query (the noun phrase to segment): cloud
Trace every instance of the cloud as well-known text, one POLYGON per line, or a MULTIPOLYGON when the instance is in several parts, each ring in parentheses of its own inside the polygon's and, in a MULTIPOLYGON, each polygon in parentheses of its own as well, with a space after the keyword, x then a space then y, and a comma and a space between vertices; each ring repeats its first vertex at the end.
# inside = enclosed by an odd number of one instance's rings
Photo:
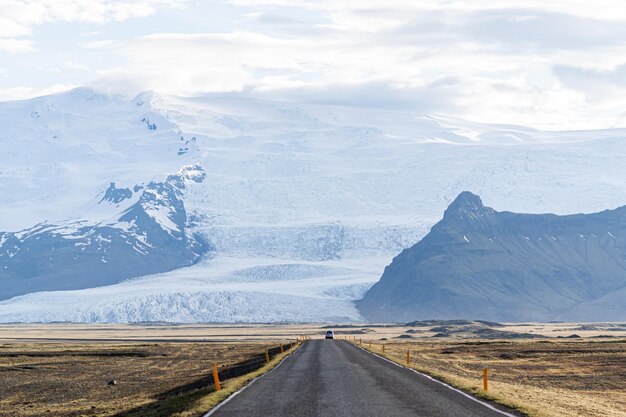
POLYGON ((119 22, 138 17, 144 17, 155 13, 157 6, 167 6, 172 7, 180 5, 182 1, 174 0, 142 0, 128 1, 106 0, 0 0, 0 40, 5 46, 0 49, 12 52, 29 52, 33 50, 33 41, 24 39, 33 36, 33 27, 47 23, 64 23, 75 22, 103 24, 112 21, 119 22))
POLYGON ((52 67, 67 68, 48 84, 73 84, 67 73, 107 91, 132 95, 138 90, 150 89, 172 94, 195 95, 210 93, 244 94, 313 103, 403 109, 418 113, 433 113, 488 122, 517 123, 543 128, 609 127, 622 122, 626 84, 626 9, 608 0, 599 0, 592 4, 579 0, 513 0, 506 3, 483 0, 390 0, 383 2, 376 0, 237 0, 218 2, 165 1, 65 0, 24 1, 0 0, 4 24, 0 23, 0 50, 52 58, 40 49, 34 28, 47 22, 86 22, 99 24, 97 35, 85 37, 84 26, 75 38, 75 51, 60 50, 63 55, 52 67), (155 14, 155 18, 135 22, 128 19, 155 14), (170 17, 163 9, 182 6, 170 17))
POLYGON ((11 53, 21 53, 34 51, 33 42, 29 40, 24 39, 0 38, 0 51, 5 51, 11 53))
POLYGON ((456 102, 458 98, 457 89, 461 80, 451 77, 443 77, 425 85, 417 86, 396 85, 381 81, 377 82, 346 84, 321 84, 303 83, 298 86, 293 85, 289 87, 255 91, 260 96, 298 102, 307 102, 316 104, 393 109, 411 111, 422 114, 434 114, 459 110, 456 102))
POLYGON ((554 72, 563 84, 578 90, 585 91, 590 93, 600 85, 604 85, 608 88, 616 88, 614 87, 626 88, 626 64, 622 64, 610 70, 597 70, 586 68, 570 66, 554 66, 554 72))
POLYGON ((4 101, 9 100, 19 100, 37 96, 47 95, 66 91, 77 87, 76 85, 66 84, 57 84, 44 88, 36 88, 25 86, 18 86, 5 89, 0 89, 0 100, 4 101))

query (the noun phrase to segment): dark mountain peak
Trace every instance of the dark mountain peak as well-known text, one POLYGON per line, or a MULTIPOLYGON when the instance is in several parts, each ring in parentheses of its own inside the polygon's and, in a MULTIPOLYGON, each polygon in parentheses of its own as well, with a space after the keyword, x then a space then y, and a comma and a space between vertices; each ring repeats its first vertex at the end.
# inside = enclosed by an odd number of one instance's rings
POLYGON ((563 216, 548 214, 520 214, 512 212, 499 212, 484 206, 478 196, 464 191, 447 209, 443 219, 418 243, 404 251, 387 266, 379 282, 372 286, 358 306, 364 318, 377 322, 474 317, 492 321, 546 321, 550 320, 583 321, 620 321, 625 319, 626 274, 626 217, 618 210, 563 216))
POLYGON ((444 213, 444 219, 456 218, 467 219, 473 219, 483 217, 483 216, 495 213, 495 211, 491 208, 484 206, 479 196, 467 191, 462 191, 457 197, 448 207, 444 213))

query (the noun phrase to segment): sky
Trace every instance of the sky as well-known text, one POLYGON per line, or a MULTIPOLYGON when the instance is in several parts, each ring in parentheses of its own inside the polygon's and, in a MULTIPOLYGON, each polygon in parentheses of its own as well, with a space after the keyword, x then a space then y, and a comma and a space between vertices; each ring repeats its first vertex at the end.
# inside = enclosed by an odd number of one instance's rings
POLYGON ((152 0, 130 1, 104 0, 0 0, 0 100, 21 99, 63 91, 78 86, 91 86, 103 92, 132 96, 140 91, 153 90, 163 94, 190 96, 224 93, 300 102, 393 109, 421 114, 441 115, 482 122, 516 124, 551 130, 592 129, 626 126, 626 7, 616 1, 556 0, 467 1, 407 0, 152 0))

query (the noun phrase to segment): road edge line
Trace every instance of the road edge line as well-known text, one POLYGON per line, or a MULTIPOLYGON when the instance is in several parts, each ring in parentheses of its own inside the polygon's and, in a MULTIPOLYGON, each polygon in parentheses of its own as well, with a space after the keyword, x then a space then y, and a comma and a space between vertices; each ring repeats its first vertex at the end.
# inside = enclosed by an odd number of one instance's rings
POLYGON ((235 392, 230 395, 206 413, 201 416, 203 417, 209 417, 220 409, 224 405, 253 384, 258 380, 271 373, 279 367, 288 359, 300 349, 305 343, 301 343, 296 349, 281 360, 278 364, 268 371, 254 378, 241 388, 235 392))
POLYGON ((354 345, 353 346, 381 359, 386 361, 401 368, 409 370, 417 374, 427 378, 444 386, 462 395, 467 398, 472 400, 480 404, 489 409, 507 417, 521 417, 518 415, 512 414, 499 409, 491 404, 468 393, 460 389, 454 387, 449 384, 417 370, 413 368, 405 366, 401 364, 379 355, 360 346, 354 345))

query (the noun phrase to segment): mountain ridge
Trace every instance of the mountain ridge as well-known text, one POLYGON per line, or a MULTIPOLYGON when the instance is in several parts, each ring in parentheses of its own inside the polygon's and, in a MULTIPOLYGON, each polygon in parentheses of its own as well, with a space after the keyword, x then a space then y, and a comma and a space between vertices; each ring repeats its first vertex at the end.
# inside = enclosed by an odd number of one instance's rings
MULTIPOLYGON (((145 92, 132 97, 105 94, 86 88, 22 101, 0 102, 0 230, 24 237, 35 225, 53 225, 57 234, 70 238, 82 226, 112 225, 124 251, 115 262, 108 242, 92 246, 95 266, 110 268, 110 278, 91 282, 89 271, 83 270, 74 277, 82 289, 52 290, 33 284, 28 294, 0 302, 0 320, 32 320, 167 320, 192 320, 241 321, 272 317, 279 321, 286 307, 298 321, 323 320, 340 317, 350 322, 362 320, 353 303, 378 279, 391 258, 423 237, 458 193, 468 188, 489 199, 493 206, 521 212, 591 212, 626 201, 626 140, 626 129, 584 132, 546 132, 520 126, 491 125, 401 111, 289 102, 224 94, 189 98, 145 92), (112 266, 139 254, 130 243, 143 234, 125 236, 128 222, 119 220, 123 213, 183 169, 196 166, 205 174, 202 182, 185 177, 185 186, 157 205, 145 201, 145 210, 127 215, 134 218, 157 217, 161 250, 181 242, 172 236, 183 227, 191 249, 181 248, 185 261, 155 271, 149 263, 124 279, 112 266), (196 251, 192 239, 210 250, 190 265, 196 251), (239 315, 236 300, 243 300, 256 306, 239 315), (243 284, 241 276, 255 277, 243 284), (175 210, 179 200, 185 211, 175 210)), ((14 264, 12 245, 0 241, 0 263, 14 264)), ((71 241, 57 236, 55 242, 68 244, 68 256, 82 253, 71 241)), ((41 247, 37 263, 44 266, 51 246, 41 247)), ((0 267, 0 287, 8 285, 4 269, 0 267)))
MULTIPOLYGON (((86 221, 69 221, 41 224, 17 233, 0 233, 0 269, 2 276, 0 283, 0 300, 28 293, 33 291, 72 290, 112 284, 131 278, 153 273, 163 272, 193 264, 209 251, 209 247, 201 237, 187 232, 187 217, 182 197, 182 191, 185 187, 185 179, 191 178, 200 183, 204 178, 204 173, 197 166, 184 168, 179 174, 171 175, 163 182, 152 182, 138 188, 139 196, 136 202, 119 213, 118 217, 94 224, 86 221)), ((117 204, 121 202, 112 183, 101 201, 117 204)), ((127 198, 132 198, 132 191, 121 192, 127 198)))
POLYGON ((478 196, 465 192, 458 197, 445 212, 442 220, 433 226, 429 234, 413 246, 401 252, 385 269, 380 281, 373 286, 359 303, 360 310, 365 317, 375 321, 437 319, 469 317, 498 321, 543 321, 579 318, 578 306, 589 302, 596 311, 594 317, 599 320, 626 320, 626 307, 614 308, 605 307, 606 315, 598 314, 603 308, 596 303, 614 292, 626 290, 626 206, 596 213, 559 216, 551 214, 519 214, 505 211, 499 212, 483 206, 478 196))

